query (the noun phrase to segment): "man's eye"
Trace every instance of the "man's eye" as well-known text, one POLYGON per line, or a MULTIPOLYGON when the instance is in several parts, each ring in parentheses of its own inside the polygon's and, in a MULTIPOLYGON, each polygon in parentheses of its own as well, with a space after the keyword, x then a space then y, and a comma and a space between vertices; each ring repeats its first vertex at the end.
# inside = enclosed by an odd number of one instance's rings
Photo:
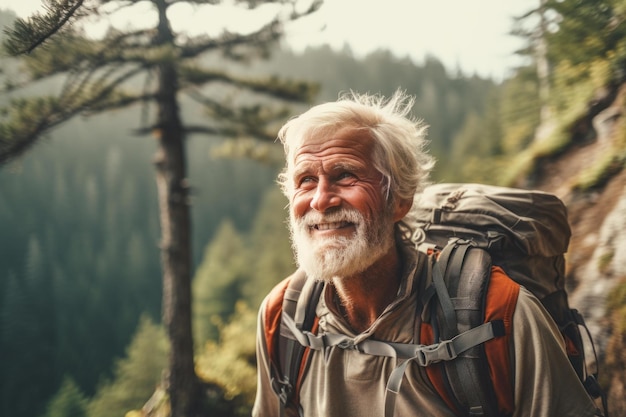
POLYGON ((350 172, 344 172, 342 173, 337 176, 338 180, 352 179, 356 178, 354 174, 350 172))
POLYGON ((299 181, 299 186, 311 183, 315 181, 315 178, 311 176, 304 176, 306 177, 302 177, 299 181))

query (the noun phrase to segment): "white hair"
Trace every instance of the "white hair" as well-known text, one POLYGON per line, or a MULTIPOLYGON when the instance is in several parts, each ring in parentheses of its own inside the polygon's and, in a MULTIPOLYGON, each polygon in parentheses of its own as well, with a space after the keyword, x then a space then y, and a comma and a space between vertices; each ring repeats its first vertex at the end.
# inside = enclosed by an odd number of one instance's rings
POLYGON ((289 199, 293 192, 294 184, 290 175, 293 168, 295 154, 304 143, 312 138, 323 141, 326 133, 348 127, 366 130, 374 141, 374 166, 384 177, 385 183, 383 191, 389 201, 400 200, 414 200, 428 183, 428 177, 434 165, 434 159, 425 151, 427 126, 420 120, 413 119, 409 114, 415 102, 415 98, 398 89, 389 99, 379 95, 361 94, 353 92, 341 95, 337 101, 321 104, 313 107, 301 115, 290 120, 279 131, 278 138, 284 146, 286 161, 285 167, 279 176, 278 181, 284 193, 289 199))

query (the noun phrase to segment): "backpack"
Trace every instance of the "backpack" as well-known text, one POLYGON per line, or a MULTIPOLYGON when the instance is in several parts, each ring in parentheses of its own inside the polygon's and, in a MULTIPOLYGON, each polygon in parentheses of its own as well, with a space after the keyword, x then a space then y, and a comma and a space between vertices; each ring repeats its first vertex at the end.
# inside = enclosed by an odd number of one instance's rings
POLYGON ((580 312, 569 307, 565 285, 565 254, 571 234, 565 206, 556 196, 548 193, 476 184, 437 184, 427 188, 416 203, 413 241, 421 257, 428 257, 421 279, 422 290, 419 340, 427 344, 404 344, 367 340, 355 347, 347 336, 328 334, 318 336, 315 309, 323 287, 320 282, 308 282, 303 272, 299 271, 279 284, 268 297, 265 313, 266 336, 271 362, 273 388, 280 398, 281 415, 299 415, 299 391, 310 350, 333 346, 358 350, 367 354, 393 356, 405 360, 390 374, 385 401, 385 416, 393 416, 395 401, 406 367, 413 361, 425 367, 433 386, 450 407, 460 415, 475 416, 495 416, 509 414, 512 410, 512 380, 509 369, 506 339, 508 320, 488 320, 487 308, 513 312, 520 284, 535 294, 558 325, 565 341, 568 357, 578 377, 592 398, 601 397, 606 417, 608 417, 606 398, 597 381, 597 359, 595 373, 588 372, 581 328, 587 330, 587 339, 595 356, 595 347, 580 312), (487 294, 490 286, 498 285, 498 294, 511 294, 487 305, 487 294), (486 344, 493 339, 499 342, 486 344))

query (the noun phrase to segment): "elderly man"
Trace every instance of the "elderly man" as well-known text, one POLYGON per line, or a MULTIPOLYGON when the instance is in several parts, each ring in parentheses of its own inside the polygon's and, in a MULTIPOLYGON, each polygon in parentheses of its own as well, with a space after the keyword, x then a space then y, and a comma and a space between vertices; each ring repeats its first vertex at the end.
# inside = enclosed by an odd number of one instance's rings
MULTIPOLYGON (((417 305, 422 289, 415 278, 421 276, 426 257, 418 254, 406 237, 410 235, 410 212, 415 198, 425 187, 434 160, 424 151, 425 126, 408 116, 414 100, 399 91, 387 100, 379 96, 351 94, 337 101, 316 106, 286 124, 279 133, 286 155, 286 167, 278 179, 289 202, 290 228, 298 266, 308 279, 324 282, 324 289, 315 310, 319 320, 318 334, 345 335, 356 341, 371 340, 404 343, 414 342, 417 305)), ((563 339, 535 296, 521 288, 515 309, 511 350, 514 370, 512 415, 517 416, 588 416, 601 415, 575 375, 565 354, 563 339)), ((385 416, 386 387, 390 375, 397 366, 397 359, 333 346, 311 352, 298 385, 298 404, 285 410, 290 415, 337 417, 385 416)), ((412 363, 404 373, 404 383, 398 393, 393 411, 398 416, 454 416, 455 412, 436 390, 422 367, 412 363)), ((260 310, 257 345, 258 365, 258 389, 252 416, 267 417, 283 414, 279 397, 272 388, 272 366, 265 330, 267 326, 267 298, 260 310)))

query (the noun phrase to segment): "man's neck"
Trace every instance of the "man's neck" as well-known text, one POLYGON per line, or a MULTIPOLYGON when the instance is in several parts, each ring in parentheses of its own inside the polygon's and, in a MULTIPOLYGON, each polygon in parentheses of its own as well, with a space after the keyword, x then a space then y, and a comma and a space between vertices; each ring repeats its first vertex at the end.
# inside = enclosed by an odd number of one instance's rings
POLYGON ((402 264, 397 246, 394 245, 387 253, 366 270, 355 276, 344 278, 334 278, 333 283, 340 304, 339 309, 341 313, 353 329, 358 332, 362 332, 368 329, 381 314, 388 305, 396 298, 401 280, 402 264))

